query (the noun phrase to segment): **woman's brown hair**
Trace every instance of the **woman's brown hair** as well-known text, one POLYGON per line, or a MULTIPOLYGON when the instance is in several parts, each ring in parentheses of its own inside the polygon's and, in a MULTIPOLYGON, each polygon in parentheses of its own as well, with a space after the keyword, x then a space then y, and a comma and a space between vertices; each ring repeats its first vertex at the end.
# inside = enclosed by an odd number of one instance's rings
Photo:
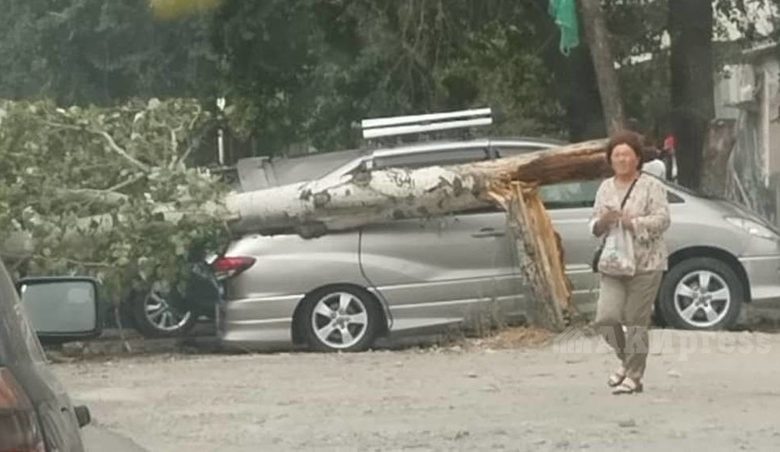
POLYGON ((606 150, 606 157, 609 164, 611 165, 611 158, 614 148, 622 144, 628 145, 635 153, 638 159, 638 164, 637 169, 641 170, 644 159, 642 140, 641 136, 635 132, 627 131, 620 131, 610 137, 606 150))

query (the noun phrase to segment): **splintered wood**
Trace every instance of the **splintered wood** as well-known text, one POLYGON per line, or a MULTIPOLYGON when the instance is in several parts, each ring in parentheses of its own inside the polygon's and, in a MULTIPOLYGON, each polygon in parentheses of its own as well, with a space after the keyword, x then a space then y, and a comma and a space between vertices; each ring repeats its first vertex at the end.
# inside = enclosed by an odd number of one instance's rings
POLYGON ((494 189, 491 194, 494 200, 507 211, 507 224, 513 239, 515 254, 534 300, 529 303, 533 324, 556 331, 562 330, 565 326, 565 318, 575 311, 571 299, 571 284, 565 273, 565 263, 560 236, 555 230, 541 199, 536 185, 515 181, 507 187, 494 189))

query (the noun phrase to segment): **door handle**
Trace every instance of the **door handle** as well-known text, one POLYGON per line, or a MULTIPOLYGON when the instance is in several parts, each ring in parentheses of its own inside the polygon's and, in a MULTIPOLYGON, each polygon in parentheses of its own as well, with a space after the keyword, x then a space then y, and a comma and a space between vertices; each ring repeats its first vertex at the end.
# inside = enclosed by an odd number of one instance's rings
POLYGON ((486 227, 488 228, 481 228, 478 232, 471 234, 472 237, 477 238, 482 238, 501 237, 505 236, 505 231, 498 231, 493 228, 486 227))

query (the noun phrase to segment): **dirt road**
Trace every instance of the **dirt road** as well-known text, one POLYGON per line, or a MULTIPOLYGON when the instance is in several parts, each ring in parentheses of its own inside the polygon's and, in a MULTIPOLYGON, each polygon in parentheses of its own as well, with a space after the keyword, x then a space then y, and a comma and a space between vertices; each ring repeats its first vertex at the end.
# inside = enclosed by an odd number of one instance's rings
POLYGON ((453 347, 370 352, 360 354, 184 355, 161 355, 101 362, 83 362, 54 366, 75 399, 89 404, 96 422, 128 437, 151 451, 364 450, 708 450, 777 450, 780 439, 780 336, 756 333, 684 333, 656 329, 643 395, 612 396, 604 381, 616 363, 598 339, 572 335, 541 347, 497 349, 469 342, 453 347))

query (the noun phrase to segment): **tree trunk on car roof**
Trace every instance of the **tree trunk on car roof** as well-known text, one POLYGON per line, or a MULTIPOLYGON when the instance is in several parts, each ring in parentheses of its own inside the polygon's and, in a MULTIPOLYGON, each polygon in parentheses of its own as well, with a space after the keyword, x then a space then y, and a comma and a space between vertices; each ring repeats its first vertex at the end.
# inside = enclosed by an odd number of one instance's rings
POLYGON ((395 219, 429 217, 454 212, 487 207, 495 203, 492 192, 495 188, 508 187, 512 181, 541 185, 569 181, 601 178, 611 173, 603 154, 604 140, 595 140, 508 158, 450 166, 433 166, 416 169, 396 168, 370 171, 360 169, 344 175, 337 175, 313 181, 230 195, 226 200, 231 216, 228 220, 229 227, 236 233, 296 233, 307 238, 327 233, 395 219))
POLYGON ((297 233, 305 237, 313 237, 327 233, 395 219, 427 217, 497 205, 507 211, 507 218, 524 276, 528 282, 534 302, 530 304, 533 323, 559 332, 564 327, 567 315, 574 313, 571 301, 571 286, 565 274, 561 242, 538 194, 538 186, 566 181, 596 179, 612 173, 604 157, 604 140, 597 140, 503 159, 452 166, 436 166, 417 169, 397 168, 373 171, 363 170, 310 182, 233 195, 227 199, 228 208, 235 215, 230 228, 237 233, 297 233))

